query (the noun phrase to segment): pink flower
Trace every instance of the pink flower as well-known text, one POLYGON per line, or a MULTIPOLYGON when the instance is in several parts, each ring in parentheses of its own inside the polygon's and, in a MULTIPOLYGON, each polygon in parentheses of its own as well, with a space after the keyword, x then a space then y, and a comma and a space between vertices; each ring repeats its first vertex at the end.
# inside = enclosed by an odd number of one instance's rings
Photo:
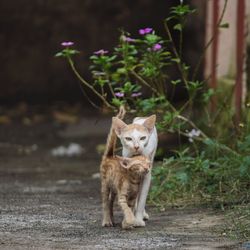
POLYGON ((117 92, 116 91, 115 96, 120 97, 124 97, 124 93, 120 92, 117 92))
POLYGON ((161 44, 158 43, 154 45, 152 49, 153 51, 157 51, 161 49, 162 48, 161 44))
POLYGON ((140 35, 144 35, 152 32, 154 30, 151 28, 143 28, 145 29, 140 29, 139 32, 140 35))
POLYGON ((131 97, 138 97, 142 95, 142 93, 140 92, 135 92, 137 93, 132 93, 131 97))
POLYGON ((109 51, 101 49, 102 50, 95 51, 94 54, 97 55, 103 55, 108 53, 109 51))
POLYGON ((65 47, 68 47, 74 45, 74 42, 68 41, 66 42, 62 42, 61 45, 65 47))
POLYGON ((132 38, 128 37, 125 37, 124 35, 124 41, 129 42, 135 42, 136 40, 132 38))

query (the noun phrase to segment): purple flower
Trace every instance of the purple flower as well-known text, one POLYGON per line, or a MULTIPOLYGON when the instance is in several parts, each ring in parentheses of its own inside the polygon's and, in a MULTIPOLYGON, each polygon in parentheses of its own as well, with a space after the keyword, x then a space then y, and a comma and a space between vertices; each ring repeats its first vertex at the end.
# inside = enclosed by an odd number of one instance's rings
POLYGON ((127 42, 135 42, 136 40, 132 38, 124 36, 123 40, 127 42))
POLYGON ((140 35, 144 35, 152 32, 154 30, 151 28, 143 28, 145 29, 140 29, 139 32, 140 35))
POLYGON ((154 45, 152 49, 153 51, 157 51, 161 49, 162 48, 161 44, 158 43, 154 45))
POLYGON ((62 42, 61 45, 65 47, 68 47, 74 45, 74 42, 68 41, 66 42, 62 42))
POLYGON ((101 49, 102 50, 95 51, 94 54, 97 55, 103 55, 108 53, 109 51, 101 49))
POLYGON ((116 92, 115 95, 117 97, 124 97, 124 93, 120 92, 116 92))
POLYGON ((131 97, 138 97, 142 95, 142 93, 140 92, 135 92, 137 93, 132 93, 131 97))

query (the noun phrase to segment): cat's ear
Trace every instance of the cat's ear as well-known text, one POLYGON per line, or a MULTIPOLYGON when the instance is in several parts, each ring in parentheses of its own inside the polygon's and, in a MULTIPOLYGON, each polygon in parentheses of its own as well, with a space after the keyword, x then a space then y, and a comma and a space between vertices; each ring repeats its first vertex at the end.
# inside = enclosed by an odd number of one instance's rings
POLYGON ((144 121, 143 126, 147 128, 150 134, 152 132, 155 125, 156 119, 156 115, 152 115, 150 116, 144 121))
POLYGON ((114 129, 117 136, 120 137, 122 132, 122 130, 126 128, 127 124, 125 123, 120 119, 116 117, 113 117, 112 120, 112 124, 114 129))
POLYGON ((131 160, 130 158, 117 156, 115 157, 119 160, 121 167, 122 167, 126 169, 129 169, 131 160))

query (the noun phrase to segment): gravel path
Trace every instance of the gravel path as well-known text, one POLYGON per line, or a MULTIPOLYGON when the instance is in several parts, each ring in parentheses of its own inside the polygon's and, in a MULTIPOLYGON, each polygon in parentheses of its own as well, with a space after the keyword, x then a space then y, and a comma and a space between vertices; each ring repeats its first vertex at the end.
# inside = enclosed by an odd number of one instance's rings
POLYGON ((21 125, 0 126, 0 249, 118 249, 238 249, 236 243, 216 236, 214 229, 221 224, 221 215, 209 209, 188 209, 184 210, 172 209, 160 212, 153 207, 149 207, 150 219, 145 227, 127 231, 121 229, 120 223, 122 218, 119 208, 115 209, 116 226, 112 228, 101 228, 101 211, 99 179, 95 179, 91 176, 98 171, 100 158, 95 149, 97 144, 105 142, 105 135, 108 128, 108 120, 100 120, 97 126, 96 119, 87 119, 76 125, 62 128, 51 124, 46 124, 29 127, 21 125), (67 146, 71 142, 78 143, 85 149, 80 157, 55 157, 51 155, 51 149, 63 145, 67 146), (94 126, 103 127, 103 133, 94 134, 94 126), (83 126, 87 121, 88 126, 83 126), (83 127, 84 133, 80 132, 83 127))

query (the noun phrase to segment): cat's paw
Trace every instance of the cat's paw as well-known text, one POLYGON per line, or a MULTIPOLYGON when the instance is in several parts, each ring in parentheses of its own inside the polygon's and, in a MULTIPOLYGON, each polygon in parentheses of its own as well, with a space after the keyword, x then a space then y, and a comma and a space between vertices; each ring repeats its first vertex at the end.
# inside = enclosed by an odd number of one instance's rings
POLYGON ((145 211, 144 210, 143 216, 143 220, 145 220, 145 221, 149 220, 149 216, 147 212, 145 211))
POLYGON ((134 223, 134 227, 145 227, 146 224, 145 223, 143 219, 140 219, 136 218, 134 223))
POLYGON ((134 221, 129 221, 129 222, 124 219, 122 222, 122 228, 125 229, 132 229, 134 226, 134 221))
POLYGON ((105 227, 113 227, 114 225, 114 224, 111 219, 106 219, 102 221, 102 226, 105 227))

